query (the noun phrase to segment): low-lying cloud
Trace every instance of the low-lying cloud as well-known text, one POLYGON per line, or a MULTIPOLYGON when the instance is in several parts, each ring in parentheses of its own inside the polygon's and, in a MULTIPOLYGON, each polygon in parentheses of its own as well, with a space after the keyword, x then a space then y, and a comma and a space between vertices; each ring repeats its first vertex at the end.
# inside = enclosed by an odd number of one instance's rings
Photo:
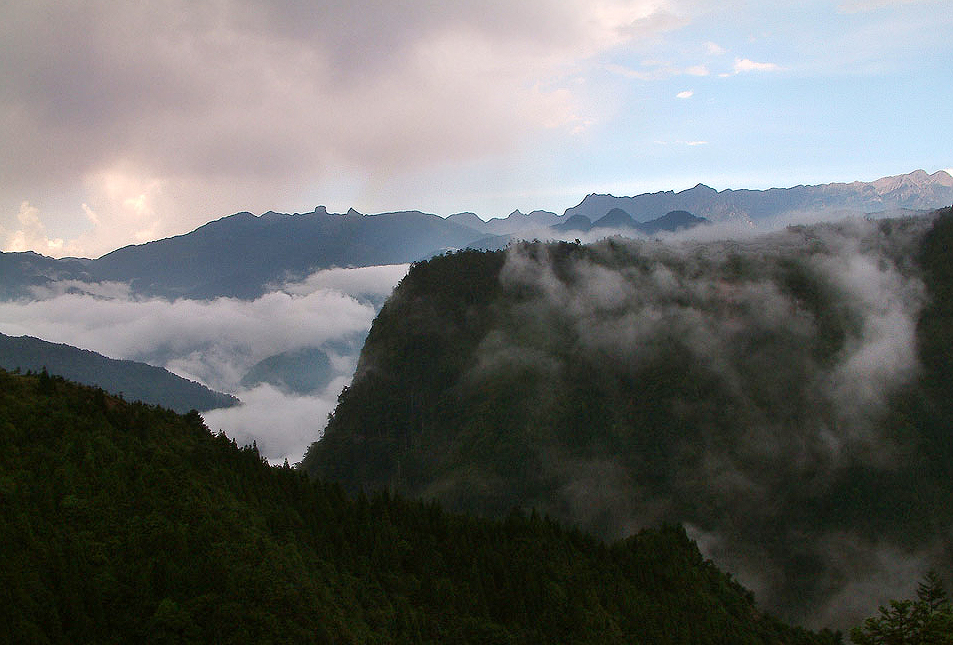
POLYGON ((323 429, 328 413, 332 411, 341 387, 350 381, 362 342, 382 302, 407 271, 408 264, 350 269, 321 270, 299 281, 282 285, 252 301, 224 298, 206 301, 139 298, 123 283, 86 283, 66 281, 35 289, 36 300, 0 302, 0 332, 10 335, 27 335, 95 351, 110 357, 135 360, 161 366, 179 375, 240 397, 242 406, 206 413, 206 421, 212 430, 222 429, 237 441, 256 441, 264 456, 272 460, 296 462, 323 429), (313 395, 299 396, 265 383, 244 387, 241 380, 252 366, 269 357, 306 348, 321 348, 328 356, 332 373, 327 387, 313 395))
MULTIPOLYGON (((587 461, 551 452, 539 458, 546 478, 561 482, 554 508, 589 527, 617 536, 660 521, 686 522, 705 553, 734 573, 772 607, 782 598, 789 609, 798 605, 787 559, 815 559, 828 578, 801 583, 815 587, 806 597, 840 602, 864 580, 876 580, 898 594, 906 593, 910 580, 880 565, 888 561, 914 579, 930 566, 926 555, 886 542, 848 549, 849 535, 821 534, 822 539, 845 548, 824 552, 812 544, 818 537, 786 522, 802 511, 803 498, 839 494, 829 488, 849 468, 890 473, 905 457, 884 417, 892 396, 918 376, 917 320, 926 299, 925 287, 911 259, 930 222, 927 218, 880 222, 857 218, 730 240, 708 241, 675 234, 666 241, 609 238, 574 256, 536 245, 512 245, 500 277, 505 290, 523 295, 508 313, 508 323, 486 337, 469 378, 475 382, 514 370, 538 375, 540 387, 562 392, 577 387, 576 363, 590 364, 598 382, 587 386, 626 411, 607 410, 607 423, 636 432, 654 432, 625 416, 653 411, 647 425, 661 424, 675 434, 659 438, 671 461, 636 464, 611 454, 587 461), (765 546, 773 540, 794 550, 784 554, 765 546), (649 490, 643 480, 664 482, 662 492, 649 490), (657 397, 640 405, 641 398, 648 389, 657 397)), ((796 619, 818 626, 859 620, 871 606, 825 604, 822 616, 800 615, 796 619)))

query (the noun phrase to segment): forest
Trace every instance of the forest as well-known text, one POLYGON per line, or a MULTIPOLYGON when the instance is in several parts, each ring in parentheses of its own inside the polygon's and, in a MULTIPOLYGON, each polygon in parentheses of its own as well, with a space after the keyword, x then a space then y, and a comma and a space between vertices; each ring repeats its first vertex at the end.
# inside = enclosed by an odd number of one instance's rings
POLYGON ((336 484, 313 480, 298 468, 268 466, 253 445, 240 447, 223 435, 211 434, 195 411, 185 415, 120 398, 46 373, 19 375, 0 371, 0 540, 4 547, 0 567, 0 641, 15 643, 137 642, 294 643, 836 643, 841 635, 790 627, 757 608, 751 593, 703 557, 681 527, 667 525, 609 543, 540 515, 514 510, 499 520, 447 513, 438 503, 404 499, 386 492, 350 497, 336 484))
POLYGON ((677 245, 611 238, 595 244, 524 242, 501 252, 461 251, 414 264, 372 325, 352 385, 342 393, 323 438, 312 445, 301 466, 312 475, 340 483, 349 492, 380 489, 439 501, 455 511, 502 517, 513 507, 536 510, 610 540, 662 523, 682 524, 716 563, 737 575, 768 608, 799 624, 851 626, 890 598, 912 592, 912 580, 897 563, 917 572, 951 569, 953 423, 953 261, 953 220, 948 209, 926 216, 799 226, 748 240, 677 245))

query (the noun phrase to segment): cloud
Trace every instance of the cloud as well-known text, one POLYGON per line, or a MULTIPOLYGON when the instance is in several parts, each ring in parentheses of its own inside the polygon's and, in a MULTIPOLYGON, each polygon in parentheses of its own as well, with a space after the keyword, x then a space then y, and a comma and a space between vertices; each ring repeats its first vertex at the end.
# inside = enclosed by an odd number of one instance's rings
POLYGON ((308 294, 323 289, 338 291, 355 296, 372 297, 389 296, 393 288, 408 271, 410 264, 400 264, 352 268, 336 268, 321 270, 310 275, 302 281, 286 283, 280 286, 280 290, 292 294, 308 294))
MULTIPOLYGON (((895 220, 888 230, 876 222, 857 219, 757 234, 749 230, 729 241, 724 228, 703 227, 663 240, 606 239, 576 254, 518 245, 511 246, 500 279, 503 287, 521 294, 519 302, 481 344, 471 378, 491 382, 517 370, 542 393, 562 392, 570 398, 581 377, 586 382, 583 397, 597 396, 606 420, 595 419, 591 436, 597 437, 650 408, 652 422, 691 433, 684 446, 671 437, 672 461, 645 461, 603 460, 595 447, 592 463, 580 462, 569 453, 540 459, 557 492, 554 513, 615 536, 659 520, 688 523, 706 553, 756 591, 762 603, 805 611, 795 618, 817 627, 859 619, 857 603, 835 604, 863 586, 844 583, 892 575, 886 563, 901 549, 885 542, 845 553, 813 546, 816 540, 842 543, 825 528, 809 535, 802 521, 788 522, 803 502, 802 494, 823 499, 847 467, 892 472, 904 459, 885 417, 889 399, 918 375, 916 326, 925 298, 923 283, 901 258, 911 258, 930 220, 895 220), (825 573, 792 585, 790 565, 806 557, 825 573), (652 494, 640 488, 640 477, 670 479, 673 489, 652 494), (679 374, 673 381, 665 377, 666 368, 679 374), (601 480, 591 474, 601 469, 608 474, 601 480), (823 606, 824 624, 813 611, 823 606), (887 553, 887 560, 862 556, 887 553)), ((559 394, 534 397, 534 414, 546 424, 559 409, 559 394)), ((903 565, 927 562, 918 554, 903 565)))
POLYGON ((36 301, 0 301, 0 332, 11 335, 29 335, 102 353, 108 357, 137 360, 157 365, 221 391, 239 395, 243 406, 206 413, 206 421, 213 430, 224 429, 229 436, 240 441, 256 440, 263 455, 273 460, 299 460, 307 446, 317 438, 342 386, 351 379, 362 340, 384 298, 407 271, 408 265, 322 270, 297 282, 281 285, 252 302, 222 297, 211 301, 138 299, 125 283, 58 282, 35 290, 36 301), (250 389, 241 386, 242 377, 259 361, 278 354, 308 348, 322 348, 328 353, 333 374, 326 390, 315 396, 294 396, 264 384, 250 389))
POLYGON ((349 382, 351 375, 337 377, 320 395, 300 396, 286 393, 268 384, 263 384, 251 389, 239 389, 234 392, 243 401, 239 406, 208 411, 202 414, 206 424, 214 433, 221 430, 241 445, 256 443, 260 453, 274 464, 281 464, 286 458, 291 465, 299 462, 310 444, 319 438, 326 423, 327 416, 333 411, 342 388, 349 382))
POLYGON ((682 99, 686 99, 691 98, 694 94, 694 92, 690 90, 686 90, 686 91, 679 92, 676 96, 678 98, 682 99))
POLYGON ((47 235, 46 227, 39 217, 39 210, 26 201, 22 201, 16 216, 17 223, 15 230, 7 231, 0 227, 0 235, 3 239, 3 248, 8 251, 17 252, 36 250, 42 254, 55 255, 62 255, 61 251, 64 249, 64 242, 62 238, 50 239, 47 235))
POLYGON ((773 63, 759 62, 752 61, 748 59, 735 58, 733 66, 733 70, 735 74, 751 72, 764 72, 777 71, 781 69, 779 66, 773 63))
MULTIPOLYGON (((343 179, 375 185, 417 170, 516 153, 525 142, 553 129, 570 134, 593 117, 571 81, 591 57, 636 38, 671 28, 677 22, 663 4, 646 0, 533 0, 516 4, 493 0, 432 5, 374 0, 310 4, 293 1, 227 0, 203 6, 182 1, 118 6, 103 0, 59 3, 42 1, 9 7, 0 26, 0 59, 5 61, 0 97, 0 164, 2 217, 13 222, 15 205, 26 200, 41 210, 52 239, 95 256, 125 243, 184 232, 220 214, 241 210, 263 211, 299 199, 304 187, 343 179), (46 205, 40 197, 57 195, 46 205)), ((46 243, 45 239, 24 237, 22 243, 46 243)))
POLYGON ((706 50, 709 56, 718 56, 722 55, 727 52, 724 48, 716 43, 710 41, 705 43, 706 50))
POLYGON ((709 75, 710 71, 706 65, 702 64, 682 67, 666 61, 642 61, 642 69, 636 69, 628 66, 616 64, 606 64, 602 67, 608 71, 626 78, 648 81, 656 81, 678 76, 686 75, 703 77, 709 75))

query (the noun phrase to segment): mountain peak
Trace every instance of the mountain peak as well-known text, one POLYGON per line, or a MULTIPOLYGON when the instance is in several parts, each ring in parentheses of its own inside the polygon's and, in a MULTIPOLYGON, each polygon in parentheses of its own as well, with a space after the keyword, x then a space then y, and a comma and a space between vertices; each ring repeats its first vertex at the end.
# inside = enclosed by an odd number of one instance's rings
POLYGON ((931 186, 953 187, 953 178, 944 170, 937 171, 931 175, 921 168, 906 174, 882 177, 870 183, 880 195, 903 187, 916 188, 923 188, 931 186))
POLYGON ((612 228, 616 229, 623 228, 635 228, 637 224, 629 213, 620 208, 612 208, 604 216, 593 223, 592 228, 612 228))
POLYGON ((948 171, 944 170, 939 170, 933 174, 929 176, 933 182, 943 186, 949 187, 953 187, 953 177, 948 171))

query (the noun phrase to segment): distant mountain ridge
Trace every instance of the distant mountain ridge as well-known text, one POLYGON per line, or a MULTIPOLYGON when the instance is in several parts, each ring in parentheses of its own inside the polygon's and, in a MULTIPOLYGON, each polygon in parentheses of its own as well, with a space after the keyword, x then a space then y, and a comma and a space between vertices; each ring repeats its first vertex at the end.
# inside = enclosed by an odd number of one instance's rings
POLYGON ((0 369, 41 372, 44 368, 50 373, 87 385, 99 387, 111 393, 122 393, 127 400, 159 405, 183 414, 194 409, 201 411, 233 406, 240 403, 236 397, 212 390, 196 382, 182 378, 162 368, 134 361, 113 359, 91 351, 27 336, 16 337, 0 334, 0 369))
POLYGON ((860 213, 880 212, 895 209, 929 210, 953 204, 953 178, 946 171, 937 171, 931 175, 921 169, 908 174, 886 177, 870 182, 833 183, 809 186, 801 185, 789 188, 773 188, 765 190, 729 189, 719 191, 700 183, 690 189, 678 192, 667 191, 624 197, 594 193, 586 196, 580 204, 565 211, 564 216, 580 214, 594 221, 615 208, 621 208, 639 221, 652 220, 670 211, 683 210, 712 221, 736 220, 754 222, 780 216, 790 212, 828 212, 848 210, 860 213))
POLYGON ((931 209, 953 204, 953 177, 941 170, 931 175, 921 170, 871 181, 760 190, 716 190, 702 184, 681 192, 666 191, 629 197, 591 194, 561 215, 539 209, 526 214, 516 209, 506 217, 485 221, 473 213, 456 213, 446 218, 418 211, 389 212, 366 216, 351 208, 346 214, 331 214, 323 205, 306 214, 283 214, 270 211, 258 216, 244 211, 210 222, 186 234, 137 245, 123 247, 94 260, 71 258, 57 260, 33 253, 0 253, 0 299, 32 298, 55 282, 75 281, 69 288, 82 293, 88 283, 111 281, 127 284, 135 294, 173 298, 209 299, 219 297, 254 299, 276 284, 330 267, 354 267, 415 262, 445 251, 466 248, 497 249, 514 240, 574 236, 576 231, 603 229, 649 235, 685 228, 707 221, 783 221, 785 214, 862 214, 901 209, 931 209), (629 217, 621 218, 599 221, 618 208, 629 217))

